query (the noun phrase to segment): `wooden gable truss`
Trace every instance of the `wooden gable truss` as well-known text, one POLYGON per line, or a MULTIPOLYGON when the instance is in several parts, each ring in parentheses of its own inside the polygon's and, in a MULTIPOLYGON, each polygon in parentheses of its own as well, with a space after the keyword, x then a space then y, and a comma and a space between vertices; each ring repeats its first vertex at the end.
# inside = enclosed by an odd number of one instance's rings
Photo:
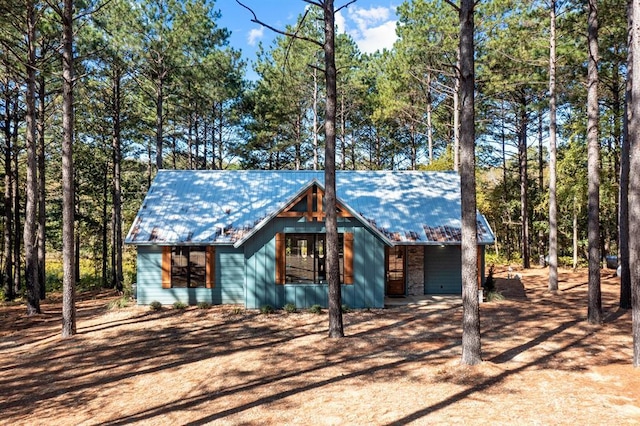
MULTIPOLYGON (((312 185, 308 190, 303 193, 284 208, 278 217, 282 218, 299 217, 305 217, 308 222, 317 221, 324 221, 326 215, 323 203, 324 195, 324 191, 316 185, 312 185), (299 206, 303 206, 302 210, 299 206)), ((340 203, 336 203, 337 217, 350 218, 354 217, 340 203)))

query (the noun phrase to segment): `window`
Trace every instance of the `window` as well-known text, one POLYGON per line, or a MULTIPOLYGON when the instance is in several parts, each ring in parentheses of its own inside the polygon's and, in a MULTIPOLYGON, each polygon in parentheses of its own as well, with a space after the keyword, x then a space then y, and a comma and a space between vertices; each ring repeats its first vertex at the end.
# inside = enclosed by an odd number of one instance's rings
MULTIPOLYGON (((281 284, 310 284, 327 282, 325 259, 326 249, 326 234, 277 234, 276 239, 276 283, 281 284)), ((339 234, 339 257, 340 279, 343 284, 353 284, 352 263, 353 234, 339 234)))
POLYGON ((213 247, 203 247, 175 246, 175 247, 163 247, 162 271, 163 269, 162 284, 162 288, 198 288, 200 287, 213 288, 214 267, 214 251, 213 247))

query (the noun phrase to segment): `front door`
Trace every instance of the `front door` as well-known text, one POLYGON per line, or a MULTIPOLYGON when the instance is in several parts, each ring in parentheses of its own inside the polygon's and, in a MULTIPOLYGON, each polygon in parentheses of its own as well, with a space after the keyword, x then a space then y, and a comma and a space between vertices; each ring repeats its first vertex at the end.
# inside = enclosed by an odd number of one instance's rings
POLYGON ((386 247, 386 296, 404 296, 406 292, 405 285, 405 281, 406 251, 404 246, 386 247))

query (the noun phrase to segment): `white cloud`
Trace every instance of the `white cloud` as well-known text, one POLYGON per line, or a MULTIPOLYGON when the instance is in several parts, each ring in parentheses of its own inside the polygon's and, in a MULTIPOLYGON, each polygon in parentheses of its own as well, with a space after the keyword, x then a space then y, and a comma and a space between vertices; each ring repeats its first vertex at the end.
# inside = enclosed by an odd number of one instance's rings
POLYGON ((391 49, 397 38, 395 31, 396 25, 396 21, 388 21, 379 26, 367 28, 361 31, 359 39, 354 37, 360 50, 364 53, 373 53, 379 50, 387 49, 391 49))
POLYGON ((338 33, 345 33, 346 31, 346 23, 345 18, 342 13, 342 11, 338 11, 335 15, 335 22, 337 29, 338 33))
POLYGON ((364 9, 355 7, 351 14, 351 18, 356 22, 359 28, 365 28, 371 25, 379 22, 388 20, 391 13, 390 9, 385 7, 373 7, 369 9, 364 9))
POLYGON ((264 28, 262 25, 261 27, 252 29, 249 32, 247 38, 247 43, 251 46, 255 46, 259 40, 263 38, 264 34, 264 28))
POLYGON ((378 50, 390 49, 397 38, 395 31, 396 24, 395 15, 393 9, 385 7, 372 7, 368 9, 354 7, 346 10, 346 18, 340 15, 340 23, 336 17, 336 22, 341 30, 348 33, 354 39, 360 50, 364 53, 372 53, 378 50))

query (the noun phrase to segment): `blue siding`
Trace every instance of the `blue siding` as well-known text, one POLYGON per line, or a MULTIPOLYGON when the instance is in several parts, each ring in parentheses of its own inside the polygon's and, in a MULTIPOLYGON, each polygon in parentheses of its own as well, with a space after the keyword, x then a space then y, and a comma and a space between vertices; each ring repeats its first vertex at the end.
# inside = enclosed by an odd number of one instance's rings
POLYGON ((216 253, 216 277, 215 286, 213 290, 214 303, 231 304, 244 304, 245 296, 244 290, 245 286, 245 273, 244 254, 242 250, 231 247, 223 246, 217 246, 215 251, 216 253))
MULTIPOLYGON (((275 234, 279 232, 292 233, 325 233, 324 223, 309 223, 295 219, 274 219, 270 224, 254 235, 252 239, 245 243, 245 259, 247 263, 246 292, 245 306, 250 309, 256 309, 268 304, 278 309, 288 303, 293 303, 299 308, 307 308, 315 304, 328 307, 328 286, 317 284, 293 284, 275 285, 275 234)), ((357 222, 348 220, 339 222, 339 233, 350 232, 354 234, 354 284, 342 286, 342 302, 352 308, 380 308, 384 306, 384 243, 357 222)))
MULTIPOLYGON (((250 309, 257 309, 266 304, 279 308, 288 303, 293 303, 299 308, 307 308, 313 305, 328 306, 328 286, 319 284, 291 284, 275 285, 275 234, 279 232, 294 233, 325 232, 324 225, 320 223, 307 223, 293 219, 275 219, 238 249, 228 246, 216 246, 215 285, 213 289, 161 289, 161 272, 162 250, 161 246, 138 246, 138 278, 137 287, 139 304, 145 305, 157 300, 166 306, 178 301, 190 304, 205 302, 214 304, 227 303, 243 304, 250 309)), ((384 290, 385 270, 384 243, 367 229, 355 221, 344 220, 339 222, 339 233, 350 232, 354 234, 353 253, 354 284, 342 285, 342 302, 352 308, 384 308, 384 290)))
POLYGON ((161 283, 162 246, 138 246, 137 267, 137 303, 141 305, 147 305, 154 301, 158 301, 164 305, 169 305, 178 301, 192 305, 202 302, 217 304, 225 303, 240 304, 244 303, 244 257, 242 251, 231 247, 216 247, 215 283, 214 288, 179 288, 163 289, 161 283))
POLYGON ((429 246, 425 247, 425 294, 461 294, 462 289, 461 266, 461 250, 459 245, 452 245, 450 246, 429 246))

